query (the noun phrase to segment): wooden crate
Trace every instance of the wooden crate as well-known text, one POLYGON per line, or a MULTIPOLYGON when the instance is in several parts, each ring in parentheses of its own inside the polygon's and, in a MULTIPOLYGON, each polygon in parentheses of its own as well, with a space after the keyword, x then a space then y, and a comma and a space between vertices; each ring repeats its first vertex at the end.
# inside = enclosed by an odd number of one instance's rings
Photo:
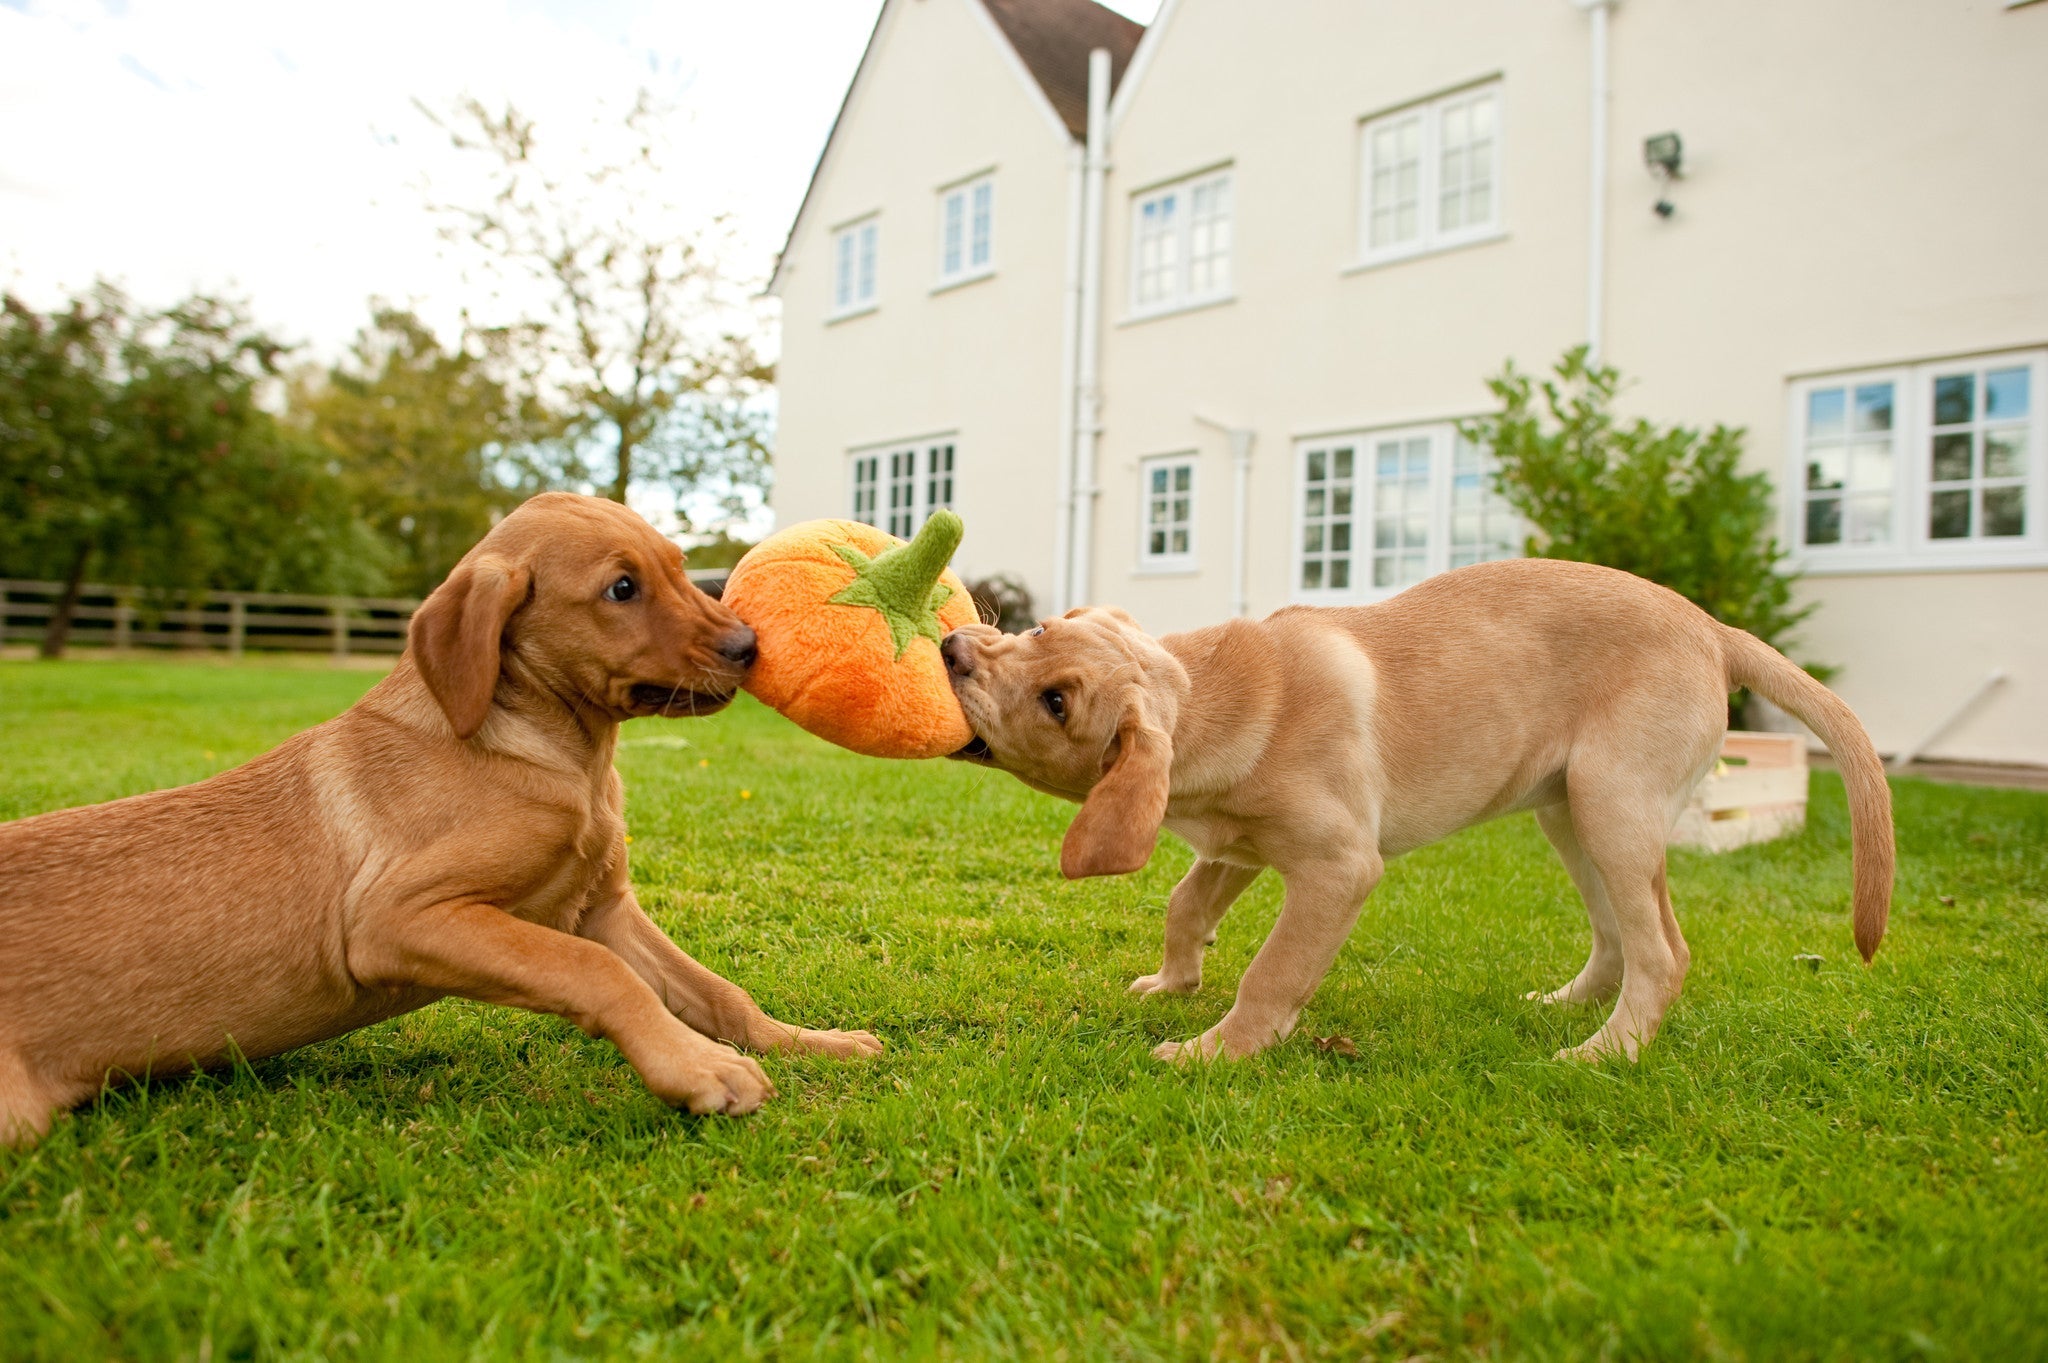
POLYGON ((1719 852, 1797 832, 1804 827, 1808 790, 1808 770, 1805 735, 1732 730, 1725 737, 1720 761, 1695 790, 1671 832, 1669 842, 1719 852))

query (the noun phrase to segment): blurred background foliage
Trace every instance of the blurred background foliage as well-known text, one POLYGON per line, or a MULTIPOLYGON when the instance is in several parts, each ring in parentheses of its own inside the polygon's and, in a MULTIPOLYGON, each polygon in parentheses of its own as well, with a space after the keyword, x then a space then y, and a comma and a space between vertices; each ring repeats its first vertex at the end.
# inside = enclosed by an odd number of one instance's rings
POLYGON ((608 154, 538 156, 538 129, 514 107, 489 108, 471 99, 432 117, 477 175, 429 207, 463 266, 465 296, 495 310, 438 332, 411 309, 376 300, 354 344, 334 363, 315 362, 257 324, 241 303, 200 294, 165 309, 145 308, 105 281, 47 309, 0 294, 0 577, 64 582, 45 651, 61 652, 78 589, 88 582, 133 586, 164 597, 213 589, 423 597, 502 514, 538 491, 565 487, 673 509, 673 525, 704 567, 728 567, 749 545, 743 530, 769 485, 773 367, 756 352, 758 282, 739 269, 722 221, 696 232, 680 229, 658 109, 643 91, 608 154))
MULTIPOLYGON (((590 479, 583 423, 477 335, 446 342, 410 310, 380 303, 346 354, 333 365, 290 364, 292 349, 226 300, 197 295, 165 310, 144 309, 104 282, 48 312, 0 295, 0 577, 65 582, 68 600, 87 581, 131 585, 161 593, 236 590, 423 597, 502 514, 536 492, 561 486, 615 492, 611 478, 590 479)), ((751 544, 731 534, 748 509, 731 485, 730 465, 744 466, 748 486, 766 486, 768 424, 765 413, 678 402, 660 423, 678 428, 653 481, 674 493, 680 526, 703 545, 692 566, 727 567, 751 544), (694 501, 701 525, 681 513, 694 501)))

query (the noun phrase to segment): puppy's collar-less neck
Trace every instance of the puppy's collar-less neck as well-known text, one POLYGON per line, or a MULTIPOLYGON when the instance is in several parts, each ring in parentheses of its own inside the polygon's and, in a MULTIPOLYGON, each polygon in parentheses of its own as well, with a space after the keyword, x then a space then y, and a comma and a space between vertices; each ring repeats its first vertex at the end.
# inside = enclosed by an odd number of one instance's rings
POLYGON ((1161 638, 1158 643, 1179 664, 1181 683, 1172 729, 1175 753, 1173 792, 1174 799, 1197 799, 1222 792, 1241 781, 1257 765, 1270 740, 1275 722, 1270 707, 1229 703, 1230 688, 1264 687, 1272 671, 1271 645, 1254 633, 1260 627, 1253 621, 1233 621, 1203 630, 1161 638), (1204 756, 1205 762, 1187 760, 1192 753, 1204 756))

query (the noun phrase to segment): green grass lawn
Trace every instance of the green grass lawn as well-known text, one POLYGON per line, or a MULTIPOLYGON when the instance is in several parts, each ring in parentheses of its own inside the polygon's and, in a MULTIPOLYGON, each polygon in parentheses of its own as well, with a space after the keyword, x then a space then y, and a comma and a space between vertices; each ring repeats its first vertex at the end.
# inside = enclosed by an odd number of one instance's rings
MULTIPOLYGON (((1395 863, 1293 1040, 1250 1062, 1187 1072, 1157 1066, 1148 1049, 1213 1023, 1278 911, 1278 883, 1262 879, 1225 921, 1200 995, 1137 1001, 1123 986, 1156 966, 1164 897, 1191 855, 1170 837, 1141 876, 1066 885, 1055 864, 1069 808, 990 771, 866 760, 826 747, 749 701, 717 719, 629 725, 622 750, 640 898, 685 947, 787 1019, 873 1029, 890 1047, 874 1064, 767 1059, 782 1097, 746 1121, 679 1117, 648 1096, 616 1052, 556 1020, 457 1002, 234 1072, 109 1093, 27 1153, 0 1153, 0 1358, 1025 1357, 2007 1359, 2048 1357, 2048 795, 1899 783, 1900 877, 1890 936, 1873 969, 1857 964, 1847 917, 1847 827, 1839 783, 1818 775, 1805 836, 1716 858, 1676 854, 1672 889, 1696 958, 1687 990, 1641 1065, 1585 1069, 1548 1058, 1598 1025, 1596 1010, 1548 1011, 1520 997, 1578 970, 1588 931, 1567 877, 1526 815, 1477 829, 1395 863)), ((302 666, 0 662, 0 818, 200 779, 342 709, 375 678, 302 666)))

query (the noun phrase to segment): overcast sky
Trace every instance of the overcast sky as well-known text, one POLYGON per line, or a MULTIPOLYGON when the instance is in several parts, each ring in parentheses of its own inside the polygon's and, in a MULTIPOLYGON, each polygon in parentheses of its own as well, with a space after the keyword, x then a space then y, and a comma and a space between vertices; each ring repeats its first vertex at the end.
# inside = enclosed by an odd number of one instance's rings
MULTIPOLYGON (((694 208, 731 214, 746 265, 763 276, 783 237, 880 5, 873 0, 321 0, 0 0, 0 283, 46 305, 104 275, 155 305, 200 289, 238 293, 273 330, 334 356, 366 318, 370 295, 411 303, 444 325, 462 304, 463 285, 444 258, 418 184, 445 156, 445 142, 411 103, 443 108, 466 92, 496 104, 510 99, 545 128, 583 121, 606 100, 644 85, 679 107, 673 132, 694 208)), ((1119 0, 1116 9, 1148 21, 1158 0, 1119 0)))

